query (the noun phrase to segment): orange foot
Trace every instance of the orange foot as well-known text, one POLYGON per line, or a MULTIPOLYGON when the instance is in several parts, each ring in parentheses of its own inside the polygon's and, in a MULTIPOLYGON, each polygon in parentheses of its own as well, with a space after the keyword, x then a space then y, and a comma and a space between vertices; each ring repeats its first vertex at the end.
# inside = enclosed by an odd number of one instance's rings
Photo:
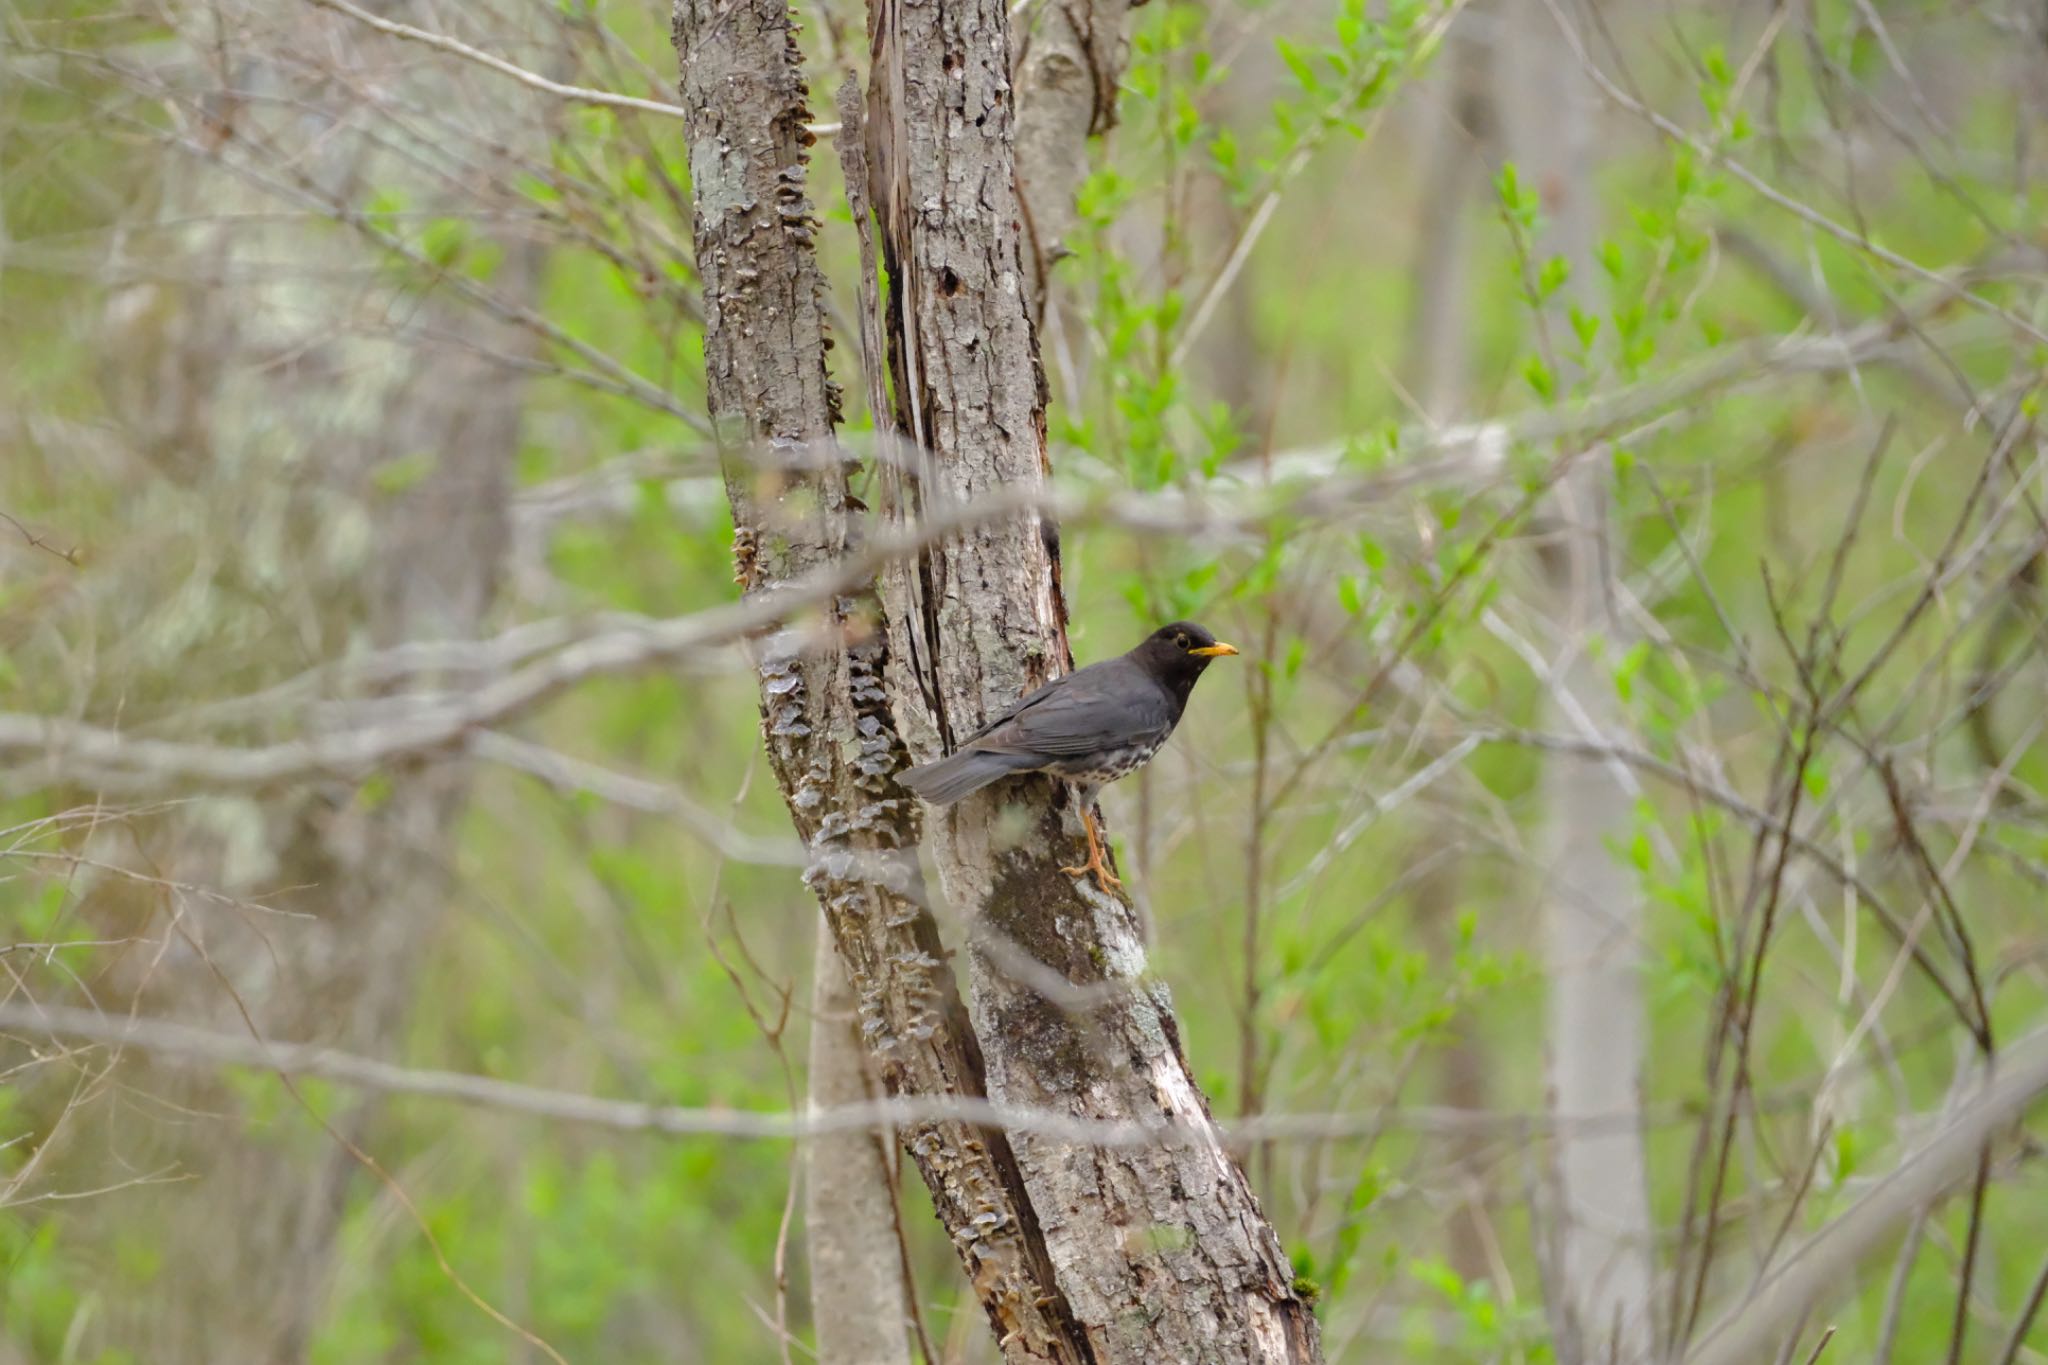
POLYGON ((1085 876, 1092 873, 1105 891, 1122 887, 1122 882, 1110 870, 1104 861, 1104 850, 1090 809, 1084 807, 1083 813, 1088 842, 1088 859, 1083 865, 1060 868, 1062 872, 1076 876, 1085 876))

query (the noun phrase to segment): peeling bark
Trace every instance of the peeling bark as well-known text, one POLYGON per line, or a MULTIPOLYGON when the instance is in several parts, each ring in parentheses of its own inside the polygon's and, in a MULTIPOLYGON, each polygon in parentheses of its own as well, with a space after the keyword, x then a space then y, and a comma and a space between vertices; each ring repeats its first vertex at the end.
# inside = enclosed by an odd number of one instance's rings
MULTIPOLYGON (((824 362, 827 343, 806 178, 806 96, 793 29, 783 0, 677 0, 673 17, 693 187, 697 262, 705 293, 707 388, 735 521, 739 581, 745 593, 762 593, 840 556, 854 528, 843 454, 832 436, 839 403, 824 362)), ((860 1034, 892 1094, 982 1094, 982 1064, 930 912, 917 859, 915 803, 892 782, 904 759, 883 683, 890 647, 870 597, 852 594, 835 603, 825 624, 838 645, 793 653, 779 640, 764 641, 758 659, 765 745, 793 823, 813 855, 805 877, 824 910, 858 1006, 860 1034)), ((955 1120, 911 1124, 901 1133, 1009 1361, 1077 1364, 1090 1359, 1058 1293, 1005 1136, 955 1120)))
MULTIPOLYGON (((1098 1361, 1304 1361, 1320 1359, 1317 1326, 1238 1163, 1222 1148, 1184 1057, 1166 988, 1148 977, 1140 925, 1132 906, 1058 870, 1076 856, 1065 789, 1042 777, 1011 782, 934 815, 928 842, 949 902, 970 927, 971 1016, 987 1053, 990 1098, 1085 1119, 1186 1124, 1210 1131, 1198 1143, 1106 1150, 1036 1135, 1015 1134, 1012 1144, 1060 1286, 1098 1361), (987 946, 992 931, 1074 986, 1119 986, 1072 1010, 1001 968, 987 946)), ((1033 333, 1011 141, 1013 91, 1006 11, 1000 0, 878 0, 871 9, 870 180, 895 290, 889 320, 900 429, 916 438, 915 454, 883 482, 892 518, 906 520, 1010 486, 1047 479, 1043 382, 1033 333)), ((884 578, 891 653, 890 695, 911 754, 932 760, 1024 691, 1069 668, 1055 527, 1030 516, 946 540, 884 578)))

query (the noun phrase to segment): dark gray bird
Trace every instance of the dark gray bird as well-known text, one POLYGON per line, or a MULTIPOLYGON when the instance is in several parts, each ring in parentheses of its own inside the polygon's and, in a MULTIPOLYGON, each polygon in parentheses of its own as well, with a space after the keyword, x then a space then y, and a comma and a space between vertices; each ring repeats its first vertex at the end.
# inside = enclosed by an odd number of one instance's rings
POLYGON ((1046 772, 1075 784, 1088 840, 1088 859, 1083 865, 1061 869, 1072 875, 1094 874, 1105 887, 1121 885, 1102 860, 1104 851, 1091 809, 1101 787, 1138 769, 1157 753, 1179 722, 1193 687, 1214 658, 1239 652, 1196 623, 1181 621, 1164 626, 1126 654, 1076 670, 1033 691, 963 742, 951 757, 905 770, 897 780, 933 805, 950 805, 1004 777, 1025 773, 1046 772))

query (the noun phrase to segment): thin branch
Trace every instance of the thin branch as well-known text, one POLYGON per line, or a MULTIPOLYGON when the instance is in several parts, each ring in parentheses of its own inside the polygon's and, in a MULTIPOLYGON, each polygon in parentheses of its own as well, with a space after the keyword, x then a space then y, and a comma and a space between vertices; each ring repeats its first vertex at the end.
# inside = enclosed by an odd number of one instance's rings
POLYGON ((1982 1150, 2048 1090, 2048 1031, 2042 1031, 2004 1049, 1974 1097, 1959 1106, 1953 1119, 1912 1153, 1849 1210, 1812 1237, 1787 1259, 1781 1271, 1726 1311, 1685 1356, 1686 1365, 1747 1365, 1760 1357, 1795 1318, 1851 1282, 1850 1272, 1920 1210, 1954 1191, 1974 1173, 1982 1150))
POLYGON ((1911 275, 1940 287, 1947 295, 2001 321, 2031 339, 2048 345, 2048 334, 2024 318, 1945 275, 1872 241, 1867 235, 1837 222, 1818 210, 1782 192, 1714 145, 1697 137, 1672 120, 1621 89, 1596 63, 1556 0, 1543 0, 1583 68, 1612 102, 1647 122, 1666 138, 1721 168, 1762 198, 1848 246, 1911 275))
POLYGON ((623 773, 496 731, 483 731, 471 736, 467 750, 475 757, 521 771, 559 791, 586 792, 612 804, 652 814, 674 817, 695 835, 730 860, 753 865, 803 867, 810 861, 800 841, 787 838, 765 838, 748 834, 700 805, 676 787, 623 773))
POLYGON ((344 0, 307 0, 315 6, 335 12, 386 35, 421 44, 484 67, 534 89, 577 103, 602 107, 636 111, 676 119, 684 117, 679 105, 561 83, 448 36, 380 17, 344 0))
POLYGON ((2028 1297, 2015 1320, 2009 1337, 1997 1359, 1997 1365, 2015 1365, 2045 1298, 2048 1298, 2048 1263, 2044 1263, 2034 1281, 2028 1297))
MULTIPOLYGON (((68 1038, 119 1048, 130 1047, 199 1064, 250 1067, 340 1082, 373 1091, 442 1100, 550 1120, 620 1131, 667 1136, 787 1141, 858 1129, 881 1131, 935 1121, 955 1121, 1103 1147, 1206 1144, 1215 1130, 1189 1123, 1113 1123, 1076 1119, 1056 1111, 1004 1105, 965 1095, 906 1096, 803 1112, 689 1108, 591 1096, 467 1073, 405 1067, 330 1048, 231 1034, 167 1019, 120 1016, 68 1005, 0 1002, 0 1031, 68 1038)), ((1373 1134, 1390 1127, 1425 1133, 1492 1133, 1527 1138, 1556 1128, 1545 1115, 1420 1107, 1355 1113, 1275 1113, 1221 1126, 1232 1145, 1258 1141, 1317 1141, 1373 1134)), ((1586 1128, 1635 1123, 1639 1115, 1583 1116, 1572 1125, 1586 1128)))
POLYGON ((75 547, 69 550, 59 549, 45 538, 38 535, 20 520, 4 511, 0 511, 0 520, 13 527, 24 539, 29 548, 41 551, 76 567, 81 565, 81 557, 79 549, 75 547))
POLYGON ((363 773, 393 759, 443 748, 532 708, 586 679, 652 666, 761 633, 869 581, 884 563, 970 525, 1007 516, 1035 497, 988 497, 972 506, 938 510, 912 533, 874 537, 865 548, 790 586, 692 615, 593 635, 458 698, 427 704, 405 703, 391 719, 357 729, 250 748, 139 738, 108 728, 31 715, 0 715, 0 754, 41 752, 42 757, 0 777, 0 790, 32 790, 59 779, 88 781, 110 792, 154 787, 176 778, 226 787, 266 787, 321 773, 363 773))
MULTIPOLYGON (((574 103, 650 114, 680 120, 686 116, 679 105, 559 82, 449 36, 380 17, 345 0, 308 0, 309 4, 336 12, 385 35, 420 44, 481 66, 528 87, 574 103)), ((810 123, 805 125, 812 136, 829 136, 839 130, 837 123, 810 123)))

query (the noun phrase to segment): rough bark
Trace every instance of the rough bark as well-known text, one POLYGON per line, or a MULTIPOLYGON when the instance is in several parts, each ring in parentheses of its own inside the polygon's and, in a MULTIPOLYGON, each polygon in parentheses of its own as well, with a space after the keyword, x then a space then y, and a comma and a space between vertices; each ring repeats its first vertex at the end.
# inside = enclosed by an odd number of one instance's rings
MULTIPOLYGON (((810 1274, 810 1299, 819 1365, 907 1365, 911 1358, 908 1303, 892 1178, 893 1152, 888 1135, 849 1129, 813 1138, 807 1151, 805 1225, 810 1274)), ((808 1097, 813 1110, 855 1105, 871 1100, 855 1002, 828 925, 821 916, 814 972, 812 1027, 808 1059, 808 1097)))
MULTIPOLYGON (((1086 1119, 1192 1125, 1202 1136, 1192 1143, 1110 1150, 1020 1133, 1012 1143, 1060 1287, 1097 1361, 1300 1361, 1320 1358, 1316 1324, 1241 1169, 1220 1144, 1181 1050, 1168 992, 1148 976, 1139 920, 1129 903, 1059 871, 1077 855, 1065 789, 1036 777, 1012 782, 933 816, 927 841, 950 905, 969 927, 972 1016, 987 1053, 990 1097, 1086 1119), (1011 970, 1018 948, 1051 974, 1011 970)), ((895 287, 889 316, 900 427, 917 448, 884 484, 890 516, 910 522, 932 509, 1047 479, 1043 385, 1033 333, 1012 154, 1013 89, 1006 9, 1000 0, 879 0, 871 9, 871 181, 895 287)), ((1069 667, 1055 528, 1029 516, 945 540, 885 579, 895 711, 913 757, 931 760, 1020 694, 1069 667)))
POLYGON ((1123 32, 1130 0, 1042 0, 1023 11, 1024 32, 1017 38, 1015 166, 1024 224, 1024 251, 1031 281, 1033 317, 1042 317, 1052 268, 1069 252, 1064 240, 1074 223, 1076 195, 1088 169, 1088 142, 1114 126, 1118 85, 1129 53, 1123 32))
MULTIPOLYGON (((1549 989, 1548 1102, 1557 1134, 1552 1155, 1553 1317, 1562 1361, 1636 1363, 1653 1357, 1651 1305, 1653 1273, 1646 1156, 1640 1127, 1613 1123, 1612 1115, 1639 1112, 1648 1020, 1641 992, 1643 907, 1633 875, 1610 851, 1632 828, 1634 797, 1600 759, 1559 753, 1548 756, 1543 781, 1543 938, 1549 989)), ((1573 268, 1566 296, 1595 311, 1593 93, 1544 0, 1516 0, 1507 8, 1502 87, 1509 152, 1542 197, 1544 221, 1537 257, 1564 256, 1573 268)), ((1603 744, 1627 742, 1609 671, 1589 652, 1596 637, 1612 648, 1625 644, 1609 519, 1610 479, 1599 460, 1573 459, 1545 507, 1543 574, 1554 634, 1548 726, 1603 744)), ((1570 335, 1561 317, 1551 318, 1553 336, 1570 335)))
MULTIPOLYGON (((166 686, 201 693, 219 677, 297 671, 307 655, 477 634, 492 603, 507 535, 509 475, 519 436, 524 378, 484 355, 527 353, 525 334, 446 305, 428 282, 378 285, 379 256, 312 216, 297 222, 235 171, 181 161, 161 199, 166 227, 165 282, 131 286, 109 308, 110 401, 156 466, 136 497, 162 514, 165 498, 198 499, 219 536, 219 569, 185 624, 219 633, 159 662, 166 686), (476 351, 433 341, 437 329, 466 331, 476 351)), ((290 888, 265 902, 292 917, 245 915, 194 897, 165 903, 110 883, 87 910, 165 941, 161 960, 133 954, 122 983, 151 1010, 382 1057, 394 1051, 450 886, 451 834, 469 785, 463 764, 435 759, 394 771, 375 793, 342 781, 194 802, 146 842, 146 870, 232 897, 290 888)), ((143 1125, 121 1159, 191 1176, 119 1208, 166 1253, 149 1301, 119 1303, 105 1319, 106 1340, 156 1362, 304 1360, 326 1308, 332 1256, 356 1162, 286 1102, 277 1121, 251 1116, 249 1091, 137 1063, 127 1080, 173 1107, 229 1120, 143 1125)), ((386 81, 503 147, 534 130, 506 110, 465 104, 438 75, 344 22, 306 10, 284 25, 237 4, 186 17, 226 68, 191 73, 196 89, 232 128, 217 154, 272 174, 285 164, 314 200, 356 205, 376 189, 406 187, 425 206, 441 191, 377 150, 377 139, 405 140, 363 107, 358 87, 386 81), (295 49, 320 51, 332 77, 300 61, 295 49)), ((494 277, 494 288, 523 305, 537 275, 536 253, 513 242, 494 277)), ((367 1100, 329 1114, 333 1129, 360 1142, 376 1110, 367 1100)), ((136 600, 162 607, 154 586, 136 600)))
MULTIPOLYGON (((826 336, 806 179, 807 93, 784 0, 676 0, 673 17, 693 189, 697 262, 705 297, 707 388, 734 516, 739 583, 747 594, 761 593, 837 558, 855 531, 842 453, 832 437, 838 402, 825 365, 826 336)), ((891 779, 904 760, 883 684, 890 647, 870 599, 857 595, 839 600, 827 615, 835 645, 792 653, 782 637, 763 642, 758 658, 766 749, 794 826, 814 855, 805 877, 821 903, 858 1004, 861 1036, 887 1089, 896 1094, 982 1094, 982 1063, 946 962, 917 862, 915 806, 891 779)), ((901 1133, 1009 1361, 1080 1362, 1089 1359, 1059 1296, 1005 1136, 963 1122, 910 1124, 901 1133)))
MULTIPOLYGON (((880 1359, 909 1359, 905 1309, 915 1314, 914 1289, 904 1268, 890 1135, 846 1134, 820 1140, 808 1154, 811 1182, 805 1225, 813 1272, 811 1303, 820 1365, 880 1359), (860 1144, 876 1155, 863 1156, 860 1144)), ((842 1103, 879 1085, 856 1027, 826 1027, 833 1013, 855 1013, 856 1004, 829 925, 821 916, 814 971, 817 998, 806 1086, 813 1108, 842 1103)), ((881 350, 874 303, 874 252, 863 204, 864 180, 858 82, 849 76, 838 93, 842 126, 837 145, 848 180, 852 211, 860 225, 863 305, 859 313, 860 347, 869 406, 879 417, 886 405, 876 365, 881 350)))

